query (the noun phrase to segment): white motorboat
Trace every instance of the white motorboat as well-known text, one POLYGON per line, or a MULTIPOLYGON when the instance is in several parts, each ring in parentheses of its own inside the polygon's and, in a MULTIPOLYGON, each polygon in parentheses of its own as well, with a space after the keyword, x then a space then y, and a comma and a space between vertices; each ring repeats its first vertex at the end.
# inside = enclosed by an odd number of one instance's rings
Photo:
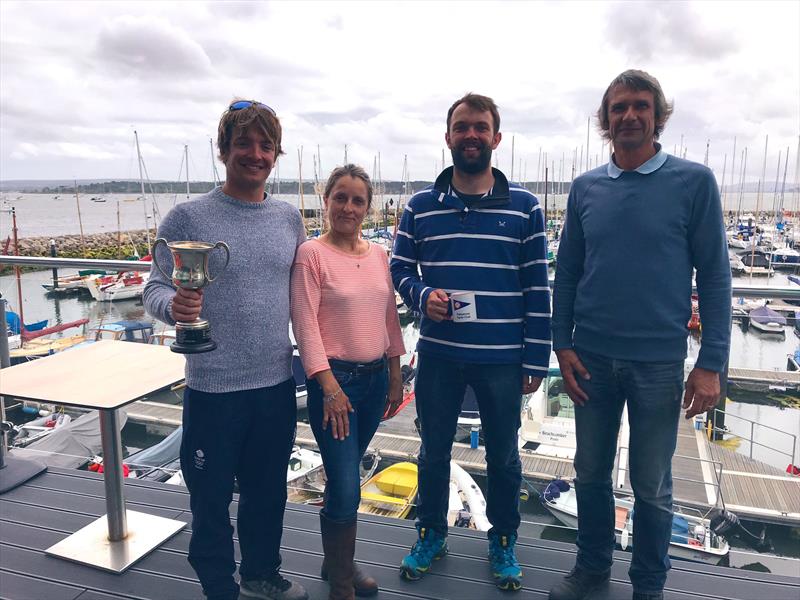
MULTIPOLYGON (((729 553, 729 545, 725 538, 714 533, 711 528, 710 521, 699 515, 692 515, 675 506, 669 552, 671 557, 717 565, 729 553)), ((543 505, 554 517, 568 527, 577 528, 578 522, 577 498, 574 490, 565 480, 554 480, 549 484, 540 498, 543 505)), ((618 545, 624 550, 633 547, 633 498, 615 498, 615 533, 618 545)))
POLYGON ((472 477, 460 466, 451 460, 450 467, 449 502, 447 520, 449 526, 474 528, 480 531, 487 531, 491 528, 491 524, 486 516, 486 502, 482 492, 472 477))
MULTIPOLYGON (((309 472, 322 467, 322 459, 320 454, 316 452, 295 446, 291 454, 287 470, 287 483, 290 484, 306 476, 309 472)), ((178 485, 185 485, 182 472, 178 469, 166 482, 167 484, 178 485)))
POLYGON ((772 251, 771 258, 772 266, 776 268, 794 268, 800 266, 800 252, 792 248, 784 247, 772 251))
POLYGON ((729 258, 731 270, 734 273, 738 274, 744 272, 745 266, 740 257, 732 254, 729 258))
POLYGON ((317 452, 303 448, 295 447, 291 455, 287 469, 287 483, 291 483, 303 477, 311 471, 318 468, 323 464, 321 455, 317 452))
POLYGON ((140 272, 132 271, 119 274, 116 276, 107 276, 93 277, 87 282, 87 286, 92 297, 98 301, 115 301, 140 298, 143 294, 144 288, 149 278, 149 272, 140 272))

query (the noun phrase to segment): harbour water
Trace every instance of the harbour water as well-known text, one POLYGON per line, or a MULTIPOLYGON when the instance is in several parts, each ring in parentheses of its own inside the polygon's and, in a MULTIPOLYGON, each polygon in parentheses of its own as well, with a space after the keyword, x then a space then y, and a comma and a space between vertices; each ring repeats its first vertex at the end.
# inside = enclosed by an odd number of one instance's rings
MULTIPOLYGON (((46 294, 41 284, 51 281, 50 270, 21 274, 24 313, 26 322, 49 319, 51 325, 83 318, 89 319, 89 328, 101 323, 125 319, 151 320, 138 300, 113 303, 98 303, 83 295, 55 297, 46 294)), ((765 425, 800 437, 800 409, 779 406, 777 402, 764 403, 765 393, 754 393, 731 386, 726 410, 729 416, 727 424, 731 431, 746 438, 750 437, 750 423, 733 417, 738 416, 755 422, 756 439, 763 444, 785 451, 792 451, 788 436, 775 436, 765 425)), ((765 336, 734 322, 732 330, 731 366, 767 369, 785 369, 787 356, 798 348, 798 339, 788 326, 784 337, 765 336)), ((728 560, 731 566, 800 576, 800 541, 798 531, 780 527, 768 527, 768 533, 775 547, 775 554, 756 554, 732 540, 734 548, 728 560)), ((575 531, 559 526, 531 493, 531 499, 521 502, 524 534, 548 539, 575 542, 575 531)), ((155 444, 166 435, 167 431, 130 424, 123 432, 123 440, 129 450, 155 444)), ((752 449, 753 457, 784 470, 789 458, 784 454, 757 445, 752 449)), ((0 292, 14 310, 17 305, 16 279, 12 276, 2 276, 0 280, 0 292)), ((50 228, 47 233, 41 230, 26 235, 56 235, 75 232, 72 225, 67 232, 51 223, 52 215, 48 215, 45 224, 50 228)), ((407 346, 412 348, 416 340, 417 331, 410 321, 404 321, 407 346)), ((770 278, 769 285, 791 285, 783 273, 770 278)), ((695 356, 699 347, 699 339, 689 336, 689 356, 695 356)), ((749 442, 738 443, 737 450, 745 454, 750 452, 749 442)), ((88 222, 98 227, 107 222, 99 218, 88 222)), ((784 393, 775 389, 766 395, 779 397, 784 393)), ((735 283, 750 284, 749 278, 737 278, 735 283)), ((131 210, 131 228, 138 227, 133 223, 138 216, 131 210)), ((753 278, 753 284, 766 284, 766 279, 753 278)), ((141 200, 128 203, 142 210, 141 200)), ((485 489, 485 480, 478 475, 478 484, 485 489)), ((116 228, 116 208, 112 208, 113 224, 116 228)), ((92 209, 93 214, 104 215, 101 208, 92 209)), ((166 327, 162 324, 156 323, 156 332, 166 327)), ((62 335, 71 335, 77 331, 67 331, 62 335)), ((177 395, 172 401, 180 402, 177 395)))
MULTIPOLYGON (((96 197, 103 198, 103 202, 92 201, 89 195, 80 194, 77 201, 74 194, 39 194, 7 192, 0 195, 0 204, 3 209, 13 206, 16 210, 20 237, 55 236, 79 233, 78 218, 78 204, 85 234, 140 230, 145 228, 145 222, 152 228, 175 205, 185 202, 198 195, 187 196, 185 192, 172 194, 147 194, 144 203, 138 194, 106 194, 96 197), (119 228, 117 212, 119 208, 119 228)), ((742 200, 742 210, 753 211, 758 205, 764 210, 773 205, 773 194, 765 194, 760 203, 755 193, 745 193, 742 200)), ((547 199, 548 210, 562 210, 566 203, 566 194, 550 194, 547 199)), ((10 217, 5 213, 0 213, 0 238, 4 240, 11 232, 10 217)), ((303 206, 309 211, 320 208, 321 201, 318 195, 304 194, 303 206)), ((282 194, 277 197, 299 208, 301 204, 300 197, 295 194, 282 194)), ((730 198, 726 199, 726 210, 737 211, 738 199, 730 198)), ((376 208, 380 209, 390 199, 388 195, 376 198, 376 208)), ((786 194, 787 208, 797 203, 792 194, 786 194)), ((393 201, 404 203, 407 198, 394 196, 393 201)), ((544 205, 544 195, 539 192, 540 202, 544 205)))

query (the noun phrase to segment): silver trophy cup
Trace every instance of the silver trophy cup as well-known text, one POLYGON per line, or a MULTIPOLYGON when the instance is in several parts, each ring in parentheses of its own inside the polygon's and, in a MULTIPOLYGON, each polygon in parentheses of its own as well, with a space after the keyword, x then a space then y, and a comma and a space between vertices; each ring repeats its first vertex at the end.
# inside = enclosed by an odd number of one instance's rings
MULTIPOLYGON (((230 259, 230 251, 228 245, 221 241, 215 244, 199 241, 180 241, 168 242, 162 238, 158 238, 152 248, 153 263, 165 277, 171 280, 176 287, 198 290, 204 287, 215 280, 226 268, 230 259), (218 248, 224 250, 226 256, 225 264, 219 274, 212 278, 208 270, 209 253, 218 248), (156 259, 156 249, 161 244, 165 244, 173 256, 173 270, 171 276, 166 273, 156 259)), ((198 318, 190 322, 176 322, 176 340, 171 347, 172 351, 183 354, 200 353, 214 350, 218 346, 211 338, 208 320, 198 318)))

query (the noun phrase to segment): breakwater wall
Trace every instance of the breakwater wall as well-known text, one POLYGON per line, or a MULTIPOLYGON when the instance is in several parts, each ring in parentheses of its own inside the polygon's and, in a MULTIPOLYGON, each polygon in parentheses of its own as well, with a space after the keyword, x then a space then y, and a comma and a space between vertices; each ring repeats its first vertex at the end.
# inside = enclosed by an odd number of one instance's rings
MULTIPOLYGON (((83 235, 75 234, 52 237, 43 236, 25 238, 18 240, 18 253, 22 256, 32 256, 43 257, 50 256, 50 243, 52 239, 55 243, 57 257, 69 258, 122 259, 133 257, 137 251, 140 256, 145 256, 148 252, 146 229, 132 231, 100 233, 83 235)), ((0 249, 3 254, 14 254, 13 240, 0 240, 0 249)), ((0 269, 0 274, 6 274, 11 271, 11 267, 3 265, 0 269)), ((156 229, 150 229, 150 236, 151 244, 156 238, 156 229)), ((26 266, 23 270, 36 270, 26 266)))
MULTIPOLYGON (((78 234, 60 236, 52 238, 47 236, 19 239, 19 254, 23 256, 50 256, 50 240, 54 240, 58 256, 64 257, 105 258, 124 258, 134 254, 134 245, 141 256, 147 252, 147 233, 145 229, 120 233, 116 232, 89 234, 82 237, 78 234), (122 254, 112 256, 106 256, 107 252, 118 252, 122 254)), ((151 228, 150 233, 151 242, 156 239, 156 231, 151 228)), ((13 240, 9 247, 9 253, 13 253, 13 240)))

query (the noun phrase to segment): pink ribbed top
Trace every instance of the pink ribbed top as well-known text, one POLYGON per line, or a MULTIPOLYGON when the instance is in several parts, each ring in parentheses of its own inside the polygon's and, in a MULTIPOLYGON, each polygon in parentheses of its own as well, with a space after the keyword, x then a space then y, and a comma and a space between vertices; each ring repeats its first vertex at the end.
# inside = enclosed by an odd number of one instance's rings
POLYGON ((375 361, 384 355, 391 358, 405 353, 393 287, 389 273, 386 253, 380 246, 371 243, 366 254, 356 256, 348 254, 317 240, 310 240, 298 247, 291 278, 291 310, 292 326, 307 377, 329 368, 328 358, 357 362, 375 361))

